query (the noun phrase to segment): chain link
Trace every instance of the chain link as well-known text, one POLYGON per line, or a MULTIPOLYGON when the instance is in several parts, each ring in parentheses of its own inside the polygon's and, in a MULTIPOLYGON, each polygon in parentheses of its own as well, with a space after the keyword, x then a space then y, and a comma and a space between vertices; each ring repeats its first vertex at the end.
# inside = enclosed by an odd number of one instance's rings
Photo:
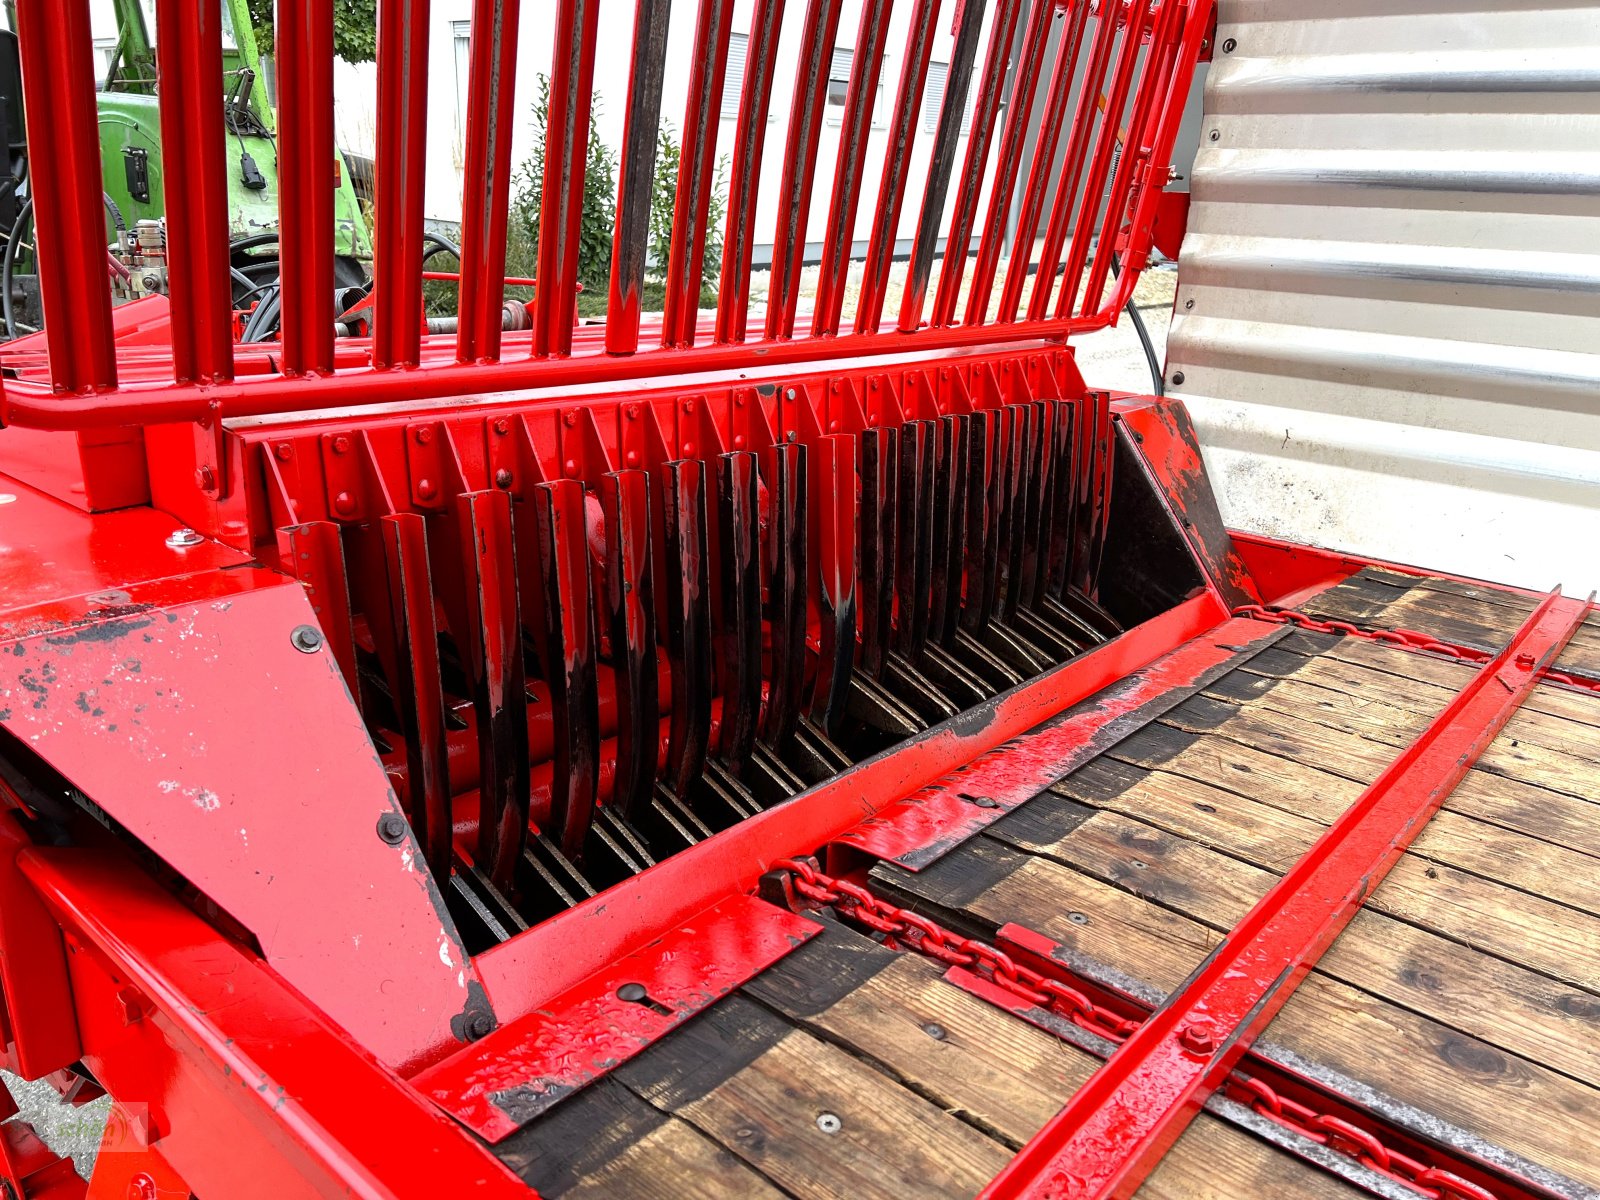
MULTIPOLYGON (((1442 642, 1425 633, 1403 629, 1363 629, 1347 621, 1316 618, 1299 611, 1252 604, 1234 608, 1231 616, 1294 626, 1310 631, 1354 637, 1426 652, 1477 665, 1490 661, 1493 656, 1487 652, 1451 643, 1442 642)), ((1542 674, 1541 680, 1600 693, 1600 679, 1547 668, 1542 674)))
POLYGON ((1237 1073, 1225 1080, 1220 1090, 1224 1096, 1297 1133, 1352 1158, 1372 1170, 1404 1184, 1430 1200, 1498 1200, 1495 1193, 1442 1168, 1431 1167, 1393 1147, 1384 1145, 1375 1134, 1331 1113, 1323 1113, 1279 1093, 1260 1078, 1237 1073))
POLYGON ((1080 990, 1016 962, 1009 955, 981 940, 963 937, 922 916, 881 899, 859 885, 822 874, 813 864, 804 860, 784 860, 774 864, 775 869, 791 873, 796 894, 813 904, 834 908, 841 917, 884 935, 890 943, 949 965, 963 967, 1031 1004, 1048 1010, 1097 1035, 1120 1044, 1139 1024, 1097 1003, 1080 990))
MULTIPOLYGON (((795 894, 813 905, 832 908, 840 918, 882 934, 889 946, 921 954, 948 965, 962 967, 1036 1006, 1043 1008, 1119 1045, 1141 1024, 1094 1002, 1089 996, 1062 980, 1043 975, 983 941, 967 938, 877 896, 858 884, 828 876, 808 859, 784 859, 773 864, 773 869, 789 873, 795 894)), ((1223 1082, 1222 1094, 1289 1129, 1350 1158, 1413 1189, 1426 1200, 1500 1200, 1495 1194, 1447 1170, 1429 1166, 1382 1142, 1376 1134, 1330 1113, 1322 1113, 1280 1093, 1258 1077, 1236 1073, 1223 1082)))

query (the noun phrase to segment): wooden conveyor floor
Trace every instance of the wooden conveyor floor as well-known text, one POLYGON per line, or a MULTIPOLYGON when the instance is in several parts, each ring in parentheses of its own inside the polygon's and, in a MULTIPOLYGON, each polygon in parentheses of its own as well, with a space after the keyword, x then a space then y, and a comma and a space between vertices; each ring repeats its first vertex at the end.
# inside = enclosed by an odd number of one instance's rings
MULTIPOLYGON (((1541 684, 1265 1032, 1259 1044, 1408 1121, 1439 1120, 1452 1140, 1600 1187, 1600 694, 1541 684)), ((826 933, 496 1149, 546 1196, 971 1196, 1092 1072, 1099 1059, 947 983, 934 961, 885 949, 853 929, 830 922, 826 933)), ((1080 970, 1156 1000, 1178 986, 1253 903, 1468 680, 1473 667, 1353 638, 1294 631, 919 873, 883 863, 871 872, 875 890, 958 930, 985 935, 1012 921, 1062 942, 1080 970)), ((1416 630, 1489 650, 1502 646, 1535 601, 1455 583, 1368 570, 1302 606, 1313 615, 1416 630)), ((1141 1196, 1352 1196, 1364 1193, 1233 1126, 1202 1113, 1144 1186, 1141 1196)), ((1591 616, 1557 667, 1600 675, 1600 625, 1591 616)))

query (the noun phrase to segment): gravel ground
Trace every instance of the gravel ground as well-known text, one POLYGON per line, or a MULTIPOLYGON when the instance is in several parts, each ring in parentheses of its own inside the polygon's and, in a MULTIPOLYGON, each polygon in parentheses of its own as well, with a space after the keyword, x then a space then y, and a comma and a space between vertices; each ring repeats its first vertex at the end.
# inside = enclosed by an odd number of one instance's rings
MULTIPOLYGON (((59 1103, 55 1090, 45 1082, 28 1083, 6 1072, 0 1073, 22 1111, 20 1119, 29 1121, 55 1153, 71 1156, 84 1178, 89 1177, 109 1110, 108 1098, 75 1108, 59 1103)), ((1141 393, 1151 391, 1150 370, 1131 322, 1125 313, 1117 327, 1073 340, 1080 370, 1092 386, 1141 393)), ((1176 279, 1174 270, 1151 270, 1141 279, 1134 295, 1155 345, 1158 363, 1164 363, 1166 336, 1176 279)), ((901 263, 891 277, 885 313, 896 313, 905 269, 901 263)), ((846 314, 853 314, 860 274, 859 265, 852 273, 846 296, 846 314)), ((803 295, 814 293, 818 269, 810 268, 804 281, 803 295)), ((765 298, 766 278, 764 271, 751 280, 760 284, 759 300, 765 298)))

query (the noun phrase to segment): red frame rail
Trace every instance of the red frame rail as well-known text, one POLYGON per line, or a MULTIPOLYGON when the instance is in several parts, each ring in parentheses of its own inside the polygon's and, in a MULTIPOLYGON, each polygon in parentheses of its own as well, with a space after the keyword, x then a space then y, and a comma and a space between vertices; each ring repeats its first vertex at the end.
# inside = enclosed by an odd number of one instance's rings
POLYGON ((1064 1195, 1083 1197, 1130 1197, 1325 951, 1335 940, 1452 790, 1523 702, 1589 612, 1589 602, 1562 598, 1558 588, 1533 611, 1499 655, 1480 672, 1232 930, 1196 973, 1079 1089, 1061 1112, 1043 1127, 984 1191, 985 1200, 1064 1195))
MULTIPOLYGON (((56 430, 183 422, 300 411, 328 403, 348 408, 542 385, 565 386, 780 363, 1055 340, 1113 323, 1152 238, 1154 205, 1212 13, 1212 0, 1066 4, 1077 37, 1047 82, 1042 40, 1012 79, 998 50, 972 71, 982 25, 996 46, 1009 41, 1021 4, 946 7, 935 0, 899 0, 911 23, 882 163, 867 160, 867 122, 895 4, 866 6, 845 111, 861 138, 841 137, 824 252, 840 270, 825 272, 812 313, 797 312, 805 213, 820 201, 813 196, 829 61, 839 34, 840 0, 811 0, 788 127, 772 292, 760 337, 748 340, 751 227, 760 188, 754 173, 773 86, 778 38, 754 38, 750 78, 740 97, 738 159, 744 169, 723 231, 708 230, 706 217, 731 14, 726 0, 700 0, 697 42, 706 68, 692 78, 660 345, 637 345, 638 298, 645 224, 637 188, 652 176, 655 145, 643 132, 660 106, 666 4, 640 3, 641 35, 635 39, 615 244, 617 331, 575 347, 571 319, 593 64, 601 29, 598 0, 568 0, 557 8, 540 240, 532 328, 501 336, 510 143, 500 132, 511 120, 520 0, 475 0, 467 89, 460 320, 455 337, 419 331, 422 127, 431 82, 417 55, 427 0, 387 0, 380 6, 376 320, 372 340, 333 337, 332 0, 278 0, 282 352, 233 361, 224 341, 226 193, 198 165, 222 135, 215 105, 200 102, 220 66, 220 39, 181 4, 161 3, 161 113, 172 201, 173 349, 117 347, 105 276, 87 0, 21 0, 19 26, 40 240, 51 244, 42 281, 49 366, 18 351, 0 397, 0 423, 56 430), (983 322, 1008 200, 1001 188, 990 201, 967 323, 951 323, 969 243, 974 185, 986 177, 993 123, 1009 94, 1012 114, 1032 110, 1041 92, 1055 114, 1090 23, 1096 48, 1118 45, 1120 66, 1109 102, 1077 105, 1080 117, 1099 124, 1081 197, 1063 190, 1051 210, 1054 226, 1068 209, 1078 217, 1070 266, 1084 272, 1090 239, 1126 250, 1116 295, 1104 302, 983 322), (934 20, 956 21, 960 67, 947 81, 934 153, 918 178, 909 170, 934 20), (920 214, 913 277, 895 329, 878 332, 897 213, 914 205, 920 214), (851 329, 841 329, 843 266, 853 255, 857 210, 874 199, 867 283, 851 329), (719 231, 732 251, 721 273, 715 344, 705 345, 695 313, 706 241, 719 231), (919 316, 950 185, 958 194, 932 323, 919 316), (953 178, 960 125, 971 88, 981 97, 959 178, 953 178)), ((1005 178, 1020 166, 1020 122, 1007 118, 1005 178)), ((758 9, 776 27, 780 7, 758 9)))

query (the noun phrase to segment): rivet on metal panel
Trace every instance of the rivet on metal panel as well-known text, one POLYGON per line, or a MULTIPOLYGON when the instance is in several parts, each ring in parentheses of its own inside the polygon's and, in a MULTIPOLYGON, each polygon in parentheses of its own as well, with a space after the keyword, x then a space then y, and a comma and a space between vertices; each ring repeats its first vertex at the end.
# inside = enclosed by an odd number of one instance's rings
POLYGON ((1182 371, 1174 373, 1172 377, 1172 383, 1175 385, 1182 385, 1185 381, 1185 375, 1182 371))
POLYGON ((309 625, 300 625, 294 629, 291 635, 291 641, 295 648, 305 653, 314 653, 320 649, 324 643, 323 635, 316 627, 309 625))
POLYGON ((1220 130, 1216 129, 1212 129, 1209 133, 1209 140, 1214 142, 1220 140, 1220 130))
POLYGON ((508 468, 500 468, 495 473, 494 478, 494 482, 497 487, 503 490, 507 490, 511 488, 513 481, 513 474, 508 468))
POLYGON ((1224 53, 1231 53, 1235 50, 1237 45, 1236 40, 1232 38, 1227 38, 1222 44, 1222 49, 1224 53))

